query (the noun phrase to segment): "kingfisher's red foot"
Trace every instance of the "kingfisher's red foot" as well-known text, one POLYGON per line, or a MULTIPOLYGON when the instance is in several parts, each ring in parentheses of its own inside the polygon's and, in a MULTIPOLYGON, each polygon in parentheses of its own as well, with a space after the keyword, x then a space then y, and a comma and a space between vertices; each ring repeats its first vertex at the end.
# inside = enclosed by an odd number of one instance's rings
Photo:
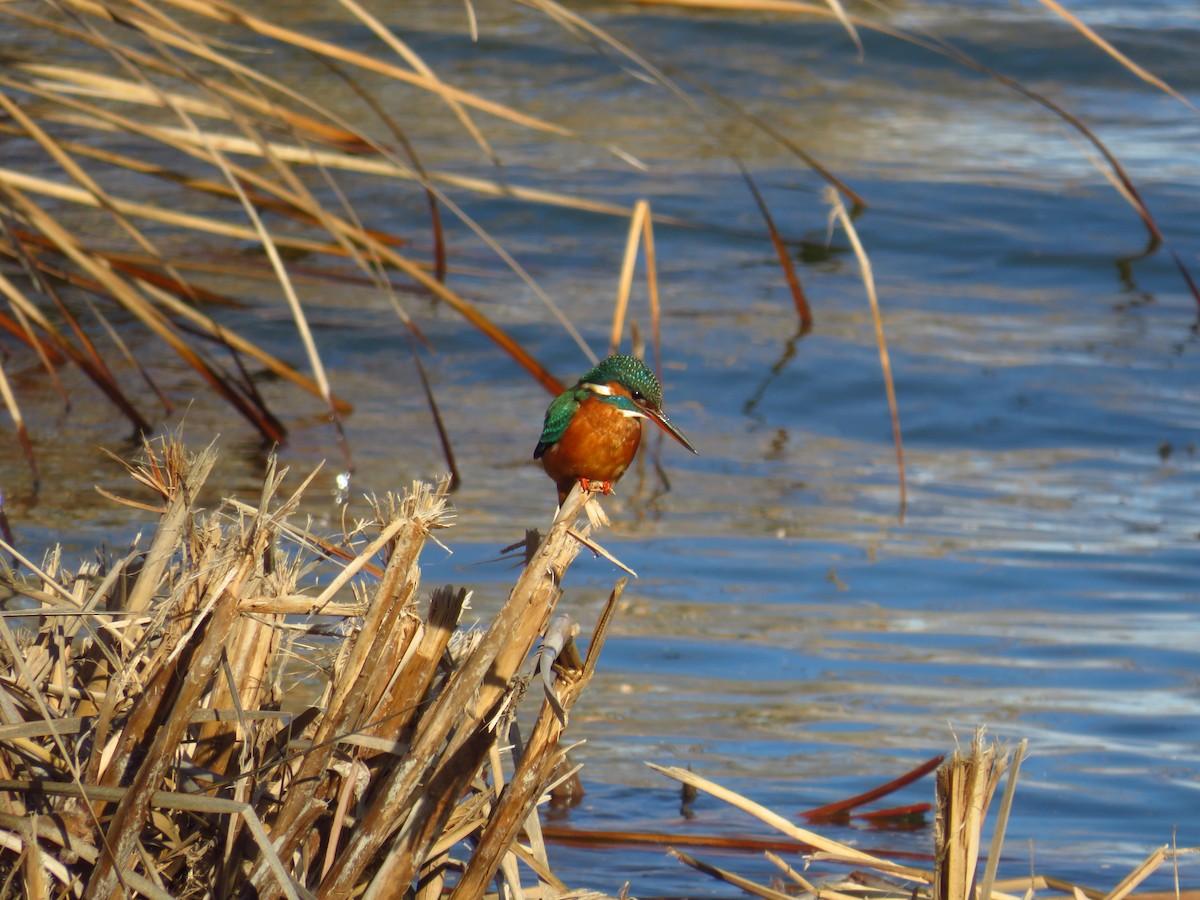
POLYGON ((611 481, 594 482, 586 478, 581 477, 579 481, 583 489, 586 491, 598 490, 602 494, 610 495, 614 493, 611 481), (593 487, 594 484, 598 484, 598 488, 593 487))

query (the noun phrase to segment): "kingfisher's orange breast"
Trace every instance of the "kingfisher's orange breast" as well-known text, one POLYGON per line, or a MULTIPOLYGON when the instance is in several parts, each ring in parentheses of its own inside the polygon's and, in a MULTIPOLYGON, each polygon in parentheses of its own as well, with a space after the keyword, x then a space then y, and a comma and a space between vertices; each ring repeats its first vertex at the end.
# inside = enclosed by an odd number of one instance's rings
POLYGON ((635 456, 642 436, 642 419, 623 415, 617 408, 590 395, 580 405, 560 439, 543 454, 542 461, 545 471, 557 483, 562 501, 578 479, 615 482, 623 475, 635 456))

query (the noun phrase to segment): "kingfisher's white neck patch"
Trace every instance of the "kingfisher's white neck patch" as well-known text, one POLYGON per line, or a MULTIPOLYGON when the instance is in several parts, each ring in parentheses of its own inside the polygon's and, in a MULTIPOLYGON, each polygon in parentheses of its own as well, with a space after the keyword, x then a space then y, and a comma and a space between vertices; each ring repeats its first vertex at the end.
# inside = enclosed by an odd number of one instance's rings
MULTIPOLYGON (((608 397, 617 396, 611 387, 607 384, 585 383, 581 387, 597 395, 608 397)), ((622 407, 618 407, 618 411, 623 417, 648 418, 644 413, 637 409, 627 409, 622 407)))

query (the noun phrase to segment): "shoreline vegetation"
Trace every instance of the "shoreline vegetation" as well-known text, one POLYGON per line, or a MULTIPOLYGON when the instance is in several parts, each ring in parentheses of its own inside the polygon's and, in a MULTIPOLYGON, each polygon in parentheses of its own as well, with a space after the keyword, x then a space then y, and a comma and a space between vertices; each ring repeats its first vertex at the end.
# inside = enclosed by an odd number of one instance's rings
MULTIPOLYGON (((590 681, 627 578, 617 580, 583 650, 574 644, 581 627, 557 610, 563 575, 583 549, 621 564, 596 543, 592 532, 606 520, 596 498, 576 487, 545 535, 530 531, 518 549, 526 560, 506 603, 484 629, 459 628, 468 593, 450 586, 427 590, 420 585, 420 551, 454 524, 446 480, 373 500, 374 520, 333 541, 292 522, 307 481, 289 496, 280 493, 283 476, 271 458, 256 504, 229 499, 213 512, 194 503, 217 457, 213 445, 194 455, 172 439, 149 443, 129 474, 152 498, 120 500, 159 518, 147 545, 68 572, 54 554, 38 566, 5 545, 0 587, 7 595, 0 625, 0 872, 5 896, 157 897, 481 897, 494 885, 507 897, 600 897, 569 888, 570 873, 554 871, 536 807, 575 773, 567 758, 569 714, 590 681), (288 683, 300 658, 312 665, 314 641, 323 645, 319 701, 298 705, 288 683), (523 722, 517 706, 531 692, 541 700, 531 725, 523 722)), ((1161 900, 1162 895, 1133 893, 1146 877, 1190 850, 1160 849, 1108 892, 1040 876, 998 879, 997 865, 1023 747, 1010 754, 979 734, 938 768, 934 853, 920 865, 901 863, 824 837, 682 768, 649 765, 667 777, 731 803, 774 830, 774 842, 715 838, 709 847, 766 850, 785 882, 762 886, 670 846, 695 844, 694 835, 656 836, 681 863, 759 897, 791 896, 1013 900, 1015 896, 1161 900), (988 807, 1007 770, 1008 778, 982 871, 979 863, 988 807), (809 867, 852 870, 849 876, 800 874, 809 867)), ((831 821, 934 768, 936 758, 907 779, 815 813, 809 820, 831 821)), ((586 832, 577 842, 605 844, 605 836, 586 832)), ((614 833, 606 843, 648 841, 614 833)))
MULTIPOLYGON (((412 395, 427 406, 437 428, 447 469, 457 478, 455 454, 420 356, 433 346, 403 300, 409 294, 435 299, 554 396, 564 387, 525 341, 452 277, 474 268, 460 253, 464 240, 484 249, 510 282, 542 303, 546 327, 560 330, 593 364, 599 360, 575 323, 496 236, 472 219, 467 201, 503 199, 536 207, 630 220, 629 249, 621 273, 611 351, 615 349, 641 243, 655 348, 659 315, 652 227, 728 231, 728 225, 652 212, 635 187, 623 203, 514 181, 503 171, 503 140, 584 148, 638 176, 649 168, 609 135, 622 133, 622 122, 597 118, 582 131, 492 99, 508 74, 500 67, 494 84, 458 86, 440 78, 421 53, 360 3, 331 4, 329 33, 360 36, 363 50, 310 33, 282 11, 207 0, 172 0, 155 8, 93 0, 0 5, 15 50, 0 80, 0 130, 11 164, 0 168, 0 253, 13 277, 0 272, 1 331, 23 346, 23 366, 52 382, 65 405, 71 394, 57 370, 73 367, 138 435, 151 435, 201 388, 228 404, 268 445, 285 440, 289 422, 262 396, 262 379, 280 379, 328 413, 347 474, 355 467, 341 422, 352 408, 324 364, 304 300, 314 291, 372 290, 385 297, 408 333, 423 387, 412 395), (229 312, 267 301, 287 307, 304 365, 288 362, 258 336, 228 323, 229 312), (137 346, 146 336, 194 376, 189 392, 167 390, 137 346), (464 173, 405 128, 461 134, 457 145, 473 150, 479 174, 464 173), (382 191, 413 213, 380 228, 362 208, 382 191), (395 117, 380 97, 397 91, 434 115, 415 124, 395 117), (290 81, 289 59, 320 63, 318 85, 290 81)), ((872 311, 893 428, 902 508, 905 491, 900 426, 869 257, 852 223, 872 202, 762 114, 623 42, 616 34, 551 0, 534 0, 515 9, 592 48, 684 111, 699 144, 737 170, 762 224, 751 236, 769 247, 803 337, 819 318, 794 259, 799 252, 831 253, 829 241, 806 241, 778 219, 768 195, 726 132, 747 127, 826 187, 819 205, 837 220, 854 255, 872 311)), ((777 16, 781 22, 842 28, 864 57, 862 34, 902 43, 1037 106, 1078 136, 1088 157, 1147 231, 1147 247, 1129 263, 1162 249, 1198 304, 1200 290, 1115 153, 1071 110, 933 34, 898 27, 886 10, 847 12, 837 0, 637 0, 640 7, 700 17, 777 16)), ((1041 0, 1049 22, 1063 23, 1126 73, 1194 110, 1186 97, 1118 50, 1054 0, 1041 0)), ((37 489, 37 445, 22 408, 28 382, 0 368, 0 392, 37 489)), ((461 22, 472 47, 481 37, 469 3, 461 22)))

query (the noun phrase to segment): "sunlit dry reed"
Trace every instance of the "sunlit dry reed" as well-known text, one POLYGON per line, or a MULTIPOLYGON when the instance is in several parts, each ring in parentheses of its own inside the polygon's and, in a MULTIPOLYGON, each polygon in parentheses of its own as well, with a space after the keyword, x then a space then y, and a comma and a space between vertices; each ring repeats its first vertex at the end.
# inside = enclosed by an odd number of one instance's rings
MULTIPOLYGON (((722 848, 727 851, 757 847, 809 900, 1015 900, 1015 896, 1051 896, 1079 900, 1124 900, 1141 896, 1142 900, 1200 900, 1200 889, 1180 890, 1177 874, 1175 894, 1151 893, 1137 895, 1132 892, 1166 862, 1177 863, 1181 857, 1200 853, 1200 848, 1159 847, 1107 893, 1040 873, 996 881, 995 876, 1002 852, 1005 829, 1025 742, 1012 755, 985 738, 983 729, 978 729, 968 750, 956 752, 937 767, 934 846, 929 869, 899 864, 794 825, 788 820, 758 803, 682 768, 651 765, 653 769, 735 806, 796 842, 790 847, 771 847, 771 841, 744 837, 698 841, 693 834, 679 834, 678 843, 722 848), (983 882, 977 883, 978 861, 983 850, 983 831, 993 793, 1005 771, 1009 774, 1001 809, 992 827, 983 882), (845 877, 830 870, 818 875, 816 869, 852 868, 845 877), (804 853, 803 875, 793 861, 804 853)), ((684 864, 753 896, 768 898, 792 897, 796 893, 745 878, 728 867, 719 867, 672 848, 671 854, 684 864)), ((848 802, 868 802, 934 769, 928 762, 904 776, 848 802)), ((671 843, 669 834, 652 836, 663 840, 648 841, 643 834, 628 843, 671 843)), ((845 804, 837 804, 813 812, 820 814, 845 804)))
POLYGON ((543 539, 529 538, 528 561, 507 602, 484 632, 458 630, 468 592, 446 587, 422 598, 419 561, 426 543, 452 524, 446 481, 375 500, 374 535, 354 534, 348 562, 335 563, 289 523, 307 483, 283 496, 283 475, 270 462, 257 504, 230 502, 207 514, 193 505, 216 459, 213 446, 193 456, 170 441, 151 447, 129 472, 154 498, 130 502, 159 509, 159 525, 148 547, 71 574, 54 555, 30 577, 3 565, 0 587, 26 604, 0 618, 0 870, 25 867, 24 882, 48 895, 118 896, 134 890, 152 897, 224 896, 303 897, 392 896, 395 886, 459 881, 456 897, 476 897, 500 870, 515 884, 523 877, 513 852, 530 862, 542 883, 562 883, 516 844, 524 829, 537 836, 536 807, 565 751, 559 745, 569 712, 591 676, 621 589, 620 583, 596 624, 586 658, 558 638, 544 661, 547 698, 523 741, 516 725, 530 654, 561 596, 561 578, 588 536, 573 525, 590 496, 576 489, 543 539), (338 621, 337 635, 307 655, 329 659, 322 697, 309 706, 289 699, 289 662, 298 642, 320 643, 338 621), (333 571, 322 590, 311 585, 317 568, 333 571), (382 557, 380 575, 363 575, 382 557))

